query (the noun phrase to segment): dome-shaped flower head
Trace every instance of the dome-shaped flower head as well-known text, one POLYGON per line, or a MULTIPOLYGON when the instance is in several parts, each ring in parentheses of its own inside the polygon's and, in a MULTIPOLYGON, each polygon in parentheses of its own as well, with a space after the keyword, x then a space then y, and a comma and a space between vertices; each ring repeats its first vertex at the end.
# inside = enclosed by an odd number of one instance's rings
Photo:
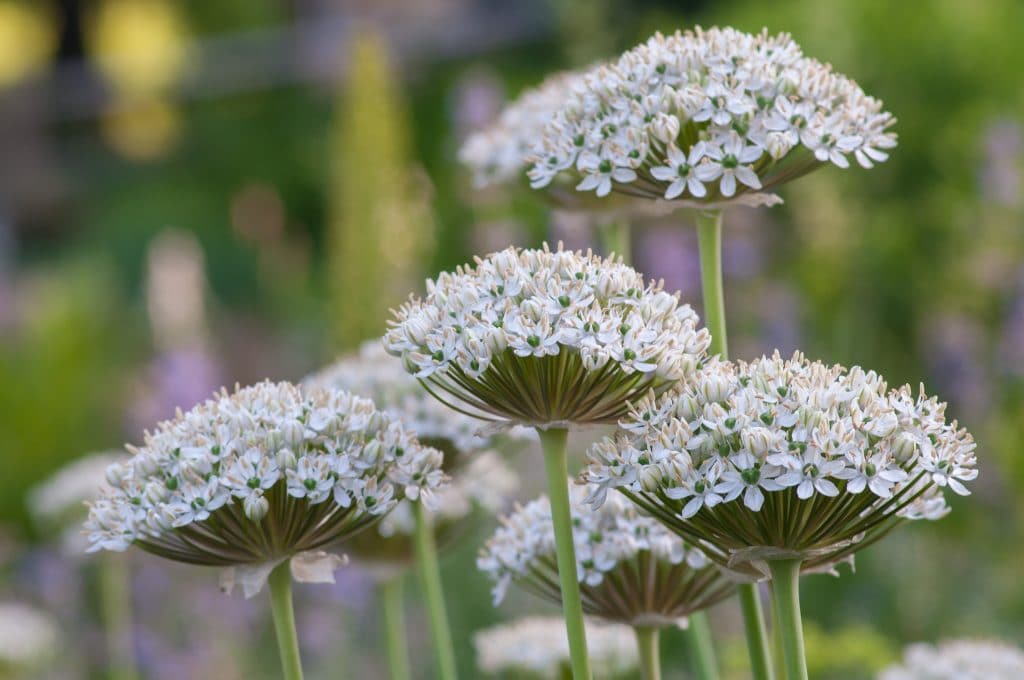
POLYGON ((418 377, 432 394, 457 409, 479 418, 542 427, 614 422, 626 412, 626 403, 650 390, 661 391, 697 370, 711 338, 705 329, 697 329, 698 315, 655 282, 646 284, 640 274, 618 260, 560 248, 554 252, 545 247, 542 251, 510 248, 429 281, 427 296, 403 304, 384 339, 386 350, 402 357, 406 369, 418 377))
POLYGON ((951 640, 936 645, 914 644, 905 650, 902 664, 889 667, 880 673, 877 680, 1017 680, 1024 677, 1024 650, 1000 642, 977 640, 951 640))
POLYGON ((696 377, 660 400, 639 401, 616 435, 593 446, 583 477, 598 486, 590 501, 599 507, 609 489, 619 489, 677 533, 701 545, 709 557, 723 565, 756 575, 752 562, 799 559, 807 569, 828 567, 881 537, 904 519, 936 519, 948 512, 942 492, 947 488, 960 495, 969 493, 964 483, 976 478, 975 444, 969 434, 944 418, 945 405, 921 392, 916 398, 908 386, 892 391, 877 373, 808 361, 799 352, 787 361, 777 354, 748 363, 712 362, 696 377))
MULTIPOLYGON (((478 669, 488 676, 536 678, 540 680, 556 680, 570 676, 569 649, 562 620, 555 617, 528 617, 479 631, 474 637, 478 669)), ((599 624, 588 621, 586 625, 586 635, 591 645, 590 652, 594 667, 596 680, 608 680, 630 677, 637 672, 639 660, 631 629, 622 625, 599 624)))
POLYGON ((93 503, 86 526, 92 550, 122 551, 133 545, 171 560, 201 565, 252 568, 266 573, 276 563, 336 542, 379 520, 403 498, 431 498, 444 481, 441 452, 420 444, 398 421, 376 409, 372 401, 340 391, 300 388, 290 384, 265 382, 230 393, 224 391, 176 418, 159 424, 140 448, 130 447, 133 457, 108 469, 107 478, 112 490, 93 503))
MULTIPOLYGON (((577 485, 572 488, 572 512, 577 572, 585 613, 608 621, 646 627, 662 627, 679 624, 690 614, 722 600, 733 592, 734 585, 699 549, 688 544, 657 521, 640 513, 630 501, 617 492, 611 492, 600 509, 592 510, 583 501, 596 489, 577 485)), ((502 520, 502 525, 488 541, 478 557, 477 566, 492 578, 495 605, 505 598, 509 585, 514 583, 525 590, 556 603, 560 601, 554 537, 550 505, 545 495, 516 509, 502 520)))
POLYGON ((762 194, 827 162, 846 169, 852 156, 864 168, 886 159, 897 138, 889 129, 895 121, 878 100, 866 95, 856 83, 804 54, 789 35, 747 34, 731 28, 696 29, 666 37, 658 34, 613 61, 584 72, 535 143, 528 157, 530 184, 537 189, 555 183, 574 184, 577 190, 605 196, 613 192, 635 197, 676 201, 678 205, 712 208, 734 201, 769 205, 775 198, 762 194))
POLYGON ((475 185, 480 187, 509 182, 523 177, 528 165, 526 158, 537 139, 558 109, 562 107, 570 95, 579 75, 573 72, 559 72, 548 77, 537 87, 527 89, 503 109, 498 119, 491 125, 469 136, 459 151, 459 160, 472 171, 475 185))

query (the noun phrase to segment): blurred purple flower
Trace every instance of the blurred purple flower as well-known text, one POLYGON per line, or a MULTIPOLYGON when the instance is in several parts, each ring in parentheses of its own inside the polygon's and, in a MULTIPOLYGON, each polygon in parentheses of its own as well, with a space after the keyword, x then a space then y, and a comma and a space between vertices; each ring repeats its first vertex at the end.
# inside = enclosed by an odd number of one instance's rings
POLYGON ((461 141, 469 134, 489 124, 497 118, 505 100, 504 89, 500 78, 489 69, 475 68, 462 75, 457 82, 452 93, 451 111, 453 127, 457 139, 461 141))
POLYGON ((1024 156, 1024 134, 1019 123, 1013 120, 1001 119, 992 122, 984 133, 984 156, 979 178, 982 193, 986 200, 1006 206, 1015 207, 1020 205, 1022 180, 1021 172, 1022 156, 1024 156))
POLYGON ((999 340, 999 371, 1018 377, 1024 377, 1024 269, 1018 275, 1014 293, 1005 316, 999 340))
POLYGON ((935 317, 924 328, 924 353, 930 374, 936 384, 934 392, 946 395, 955 412, 971 419, 979 419, 992 402, 991 382, 982 358, 989 355, 984 330, 977 320, 957 313, 945 313, 935 317))
POLYGON ((641 231, 635 257, 636 267, 650 278, 664 279, 666 289, 670 291, 680 291, 684 299, 692 304, 699 300, 701 291, 700 274, 700 266, 696 235, 693 229, 683 228, 677 225, 658 225, 641 231))
POLYGON ((130 415, 133 432, 150 427, 157 422, 173 416, 176 408, 186 410, 210 396, 216 389, 223 385, 223 377, 221 367, 217 359, 203 349, 194 348, 169 351, 157 357, 150 366, 142 388, 142 395, 135 403, 130 415))

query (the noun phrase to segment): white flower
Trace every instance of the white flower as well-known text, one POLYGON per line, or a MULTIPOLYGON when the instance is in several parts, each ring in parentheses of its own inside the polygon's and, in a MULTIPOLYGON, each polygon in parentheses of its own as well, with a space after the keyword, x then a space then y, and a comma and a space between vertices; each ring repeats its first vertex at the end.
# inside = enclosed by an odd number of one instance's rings
POLYGON ((94 500, 104 491, 110 488, 106 480, 108 467, 124 459, 125 455, 114 452, 104 452, 90 455, 73 461, 49 478, 32 489, 28 496, 28 506, 34 518, 41 524, 54 524, 66 519, 78 521, 87 513, 86 502, 94 500))
POLYGON ((592 447, 583 478, 596 486, 589 501, 599 507, 613 488, 622 490, 681 535, 701 544, 711 558, 738 570, 759 551, 780 551, 802 557, 808 566, 827 566, 855 552, 858 542, 888 530, 896 519, 937 519, 948 512, 941 492, 946 486, 958 493, 967 493, 964 483, 977 477, 975 445, 970 435, 945 419, 945 405, 921 393, 916 398, 907 386, 891 391, 877 373, 810 362, 797 352, 788 362, 777 354, 750 363, 711 361, 658 401, 642 401, 620 424, 619 432, 592 447), (854 514, 844 510, 853 502, 858 509, 854 514), (861 493, 870 497, 853 501, 861 493))
MULTIPOLYGON (((482 673, 495 675, 524 673, 546 680, 557 680, 564 677, 569 668, 569 651, 564 621, 557 617, 529 617, 476 632, 473 640, 477 658, 477 665, 482 673)), ((628 626, 603 624, 585 621, 585 632, 588 643, 588 653, 597 679, 619 677, 636 672, 639 661, 632 631, 628 626)))
POLYGON ((429 495, 443 483, 440 452, 421 445, 388 415, 377 411, 371 401, 339 391, 264 382, 229 394, 225 390, 173 420, 160 423, 139 448, 129 447, 134 456, 110 467, 106 476, 111 487, 92 504, 86 525, 91 551, 102 549, 121 551, 133 545, 177 561, 216 566, 268 564, 343 538, 393 507, 395 496, 429 495))
MULTIPOLYGON (((58 658, 59 632, 57 623, 45 612, 23 604, 5 602, 0 604, 0 669, 14 673, 13 677, 21 677, 20 672, 36 670, 48 659, 58 658)), ((43 677, 34 674, 30 677, 43 677)))
POLYGON ((906 648, 902 664, 887 668, 879 674, 878 680, 1017 680, 1024 677, 1024 652, 1019 648, 1002 642, 979 640, 952 640, 935 645, 915 644, 906 648))
POLYGON ((625 413, 628 403, 652 390, 662 391, 675 381, 691 375, 703 358, 710 339, 706 330, 697 328, 698 319, 693 310, 619 260, 544 246, 543 250, 508 249, 477 260, 474 267, 462 267, 428 282, 428 295, 402 305, 383 341, 387 351, 402 358, 402 366, 425 382, 428 389, 455 409, 482 418, 531 425, 612 422, 625 413))
MULTIPOLYGON (((585 613, 608 620, 639 625, 673 626, 689 614, 728 596, 732 591, 732 585, 722 578, 700 549, 685 542, 651 517, 643 515, 622 494, 611 492, 599 510, 591 510, 587 504, 597 486, 570 486, 577 575, 583 596, 585 613), (698 579, 705 585, 692 591, 680 592, 681 584, 698 579), (616 589, 623 587, 635 596, 622 598, 616 589)), ((549 582, 557 583, 555 544, 550 505, 546 496, 541 496, 508 515, 480 552, 477 566, 492 579, 495 604, 502 602, 510 584, 516 583, 527 590, 558 602, 559 594, 545 586, 549 582)))
POLYGON ((788 35, 748 34, 729 28, 697 29, 668 36, 656 35, 613 60, 552 81, 528 101, 533 115, 516 120, 527 101, 511 106, 494 137, 470 139, 462 157, 474 167, 501 167, 511 175, 524 166, 521 157, 526 155, 529 181, 534 188, 572 186, 604 196, 614 191, 642 198, 663 198, 699 205, 718 204, 740 199, 743 194, 769 190, 826 162, 846 168, 851 153, 864 168, 888 158, 885 149, 895 147, 894 118, 852 81, 804 54, 788 35), (499 162, 504 148, 514 149, 514 162, 499 162))
POLYGON ((664 193, 664 199, 673 199, 679 196, 687 189, 694 198, 701 198, 705 196, 707 191, 700 179, 697 178, 696 166, 705 155, 706 151, 703 143, 699 142, 692 147, 688 155, 683 153, 673 142, 668 145, 665 165, 653 167, 650 171, 652 176, 659 180, 670 182, 664 193))

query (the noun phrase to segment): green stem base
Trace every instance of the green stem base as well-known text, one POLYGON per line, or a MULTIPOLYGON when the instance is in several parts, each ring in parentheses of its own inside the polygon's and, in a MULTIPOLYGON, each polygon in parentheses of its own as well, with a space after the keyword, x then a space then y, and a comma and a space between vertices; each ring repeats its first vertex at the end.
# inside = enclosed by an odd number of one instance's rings
POLYGON ((744 621, 746 638, 751 667, 751 673, 754 680, 774 680, 774 672, 770 656, 769 645, 760 598, 756 584, 740 584, 737 589, 744 621))
POLYGON ((660 628, 654 627, 634 626, 640 663, 642 680, 661 680, 661 670, 659 648, 659 642, 660 628))
POLYGON ((405 628, 402 575, 398 575, 380 584, 379 589, 385 627, 385 635, 389 669, 391 680, 411 680, 411 669, 408 654, 408 645, 405 628))
POLYGON ((290 560, 285 560, 275 567, 268 578, 273 619, 282 666, 282 679, 287 680, 302 680, 303 676, 293 608, 290 566, 290 560))
POLYGON ((107 655, 108 677, 112 680, 136 680, 139 676, 133 653, 132 640, 132 621, 131 576, 126 555, 109 553, 102 556, 98 565, 98 586, 100 594, 100 604, 107 646, 107 655))
POLYGON ((712 640, 710 625, 706 612, 701 611, 690 614, 688 627, 682 631, 692 672, 697 680, 718 680, 718 668, 712 640))
POLYGON ((423 584, 425 599, 429 618, 439 680, 456 680, 457 676, 454 648, 447 615, 432 523, 421 502, 413 503, 416 522, 415 537, 415 548, 417 561, 423 584))
POLYGON ((722 211, 699 212, 696 220, 701 273, 705 324, 711 335, 709 354, 719 354, 724 360, 728 354, 721 258, 722 232, 722 211))
POLYGON ((775 560, 769 562, 772 579, 773 608, 775 615, 775 624, 779 631, 783 653, 786 680, 807 680, 808 674, 806 663, 799 596, 800 560, 775 560))
POLYGON ((568 489, 567 450, 568 430, 561 428, 545 430, 538 429, 544 458, 555 537, 556 553, 564 615, 566 623, 572 669, 574 680, 588 680, 592 677, 587 652, 582 605, 577 573, 572 526, 571 509, 568 489))

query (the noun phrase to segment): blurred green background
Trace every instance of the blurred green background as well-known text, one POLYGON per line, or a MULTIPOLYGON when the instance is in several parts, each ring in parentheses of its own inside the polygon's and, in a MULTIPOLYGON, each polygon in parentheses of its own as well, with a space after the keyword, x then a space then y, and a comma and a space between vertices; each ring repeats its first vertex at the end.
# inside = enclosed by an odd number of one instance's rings
MULTIPOLYGON (((1024 105, 1024 4, 1016 0, 826 0, 629 1, 625 0, 217 0, 0 1, 0 599, 31 603, 59 617, 63 644, 39 677, 104 678, 90 560, 68 558, 26 512, 26 490, 81 454, 139 440, 143 430, 223 385, 269 378, 295 380, 382 330, 388 308, 421 287, 424 277, 506 244, 537 245, 545 238, 583 247, 595 241, 584 222, 550 213, 526 188, 476 191, 454 157, 464 136, 493 119, 503 102, 552 71, 618 53, 658 31, 712 24, 790 32, 806 52, 850 75, 898 117, 899 145, 889 161, 872 170, 827 168, 783 189, 784 205, 768 210, 736 210, 728 215, 724 248, 731 343, 738 358, 801 348, 813 357, 878 369, 894 384, 924 382, 978 438, 980 473, 973 497, 953 499, 953 513, 941 522, 912 524, 857 556, 856 573, 806 578, 804 593, 812 678, 868 678, 910 641, 981 635, 1024 642, 1024 511, 1016 488, 1024 475, 1024 105)), ((266 618, 261 603, 217 599, 215 573, 183 569, 134 555, 135 648, 146 677, 270 678, 276 675, 266 618)), ((382 677, 371 580, 353 567, 325 599, 314 587, 300 587, 298 607, 310 677, 382 677)), ((474 678, 471 632, 538 605, 523 596, 495 611, 473 561, 487 524, 444 561, 462 673, 474 678)), ((692 219, 682 214, 635 225, 633 247, 637 268, 677 289, 699 309, 699 282, 692 219)), ((737 608, 729 602, 712 612, 721 655, 735 678, 746 677, 737 608)), ((413 657, 418 677, 431 676, 428 641, 410 584, 413 657)), ((682 668, 676 637, 664 643, 671 669, 682 668)))

